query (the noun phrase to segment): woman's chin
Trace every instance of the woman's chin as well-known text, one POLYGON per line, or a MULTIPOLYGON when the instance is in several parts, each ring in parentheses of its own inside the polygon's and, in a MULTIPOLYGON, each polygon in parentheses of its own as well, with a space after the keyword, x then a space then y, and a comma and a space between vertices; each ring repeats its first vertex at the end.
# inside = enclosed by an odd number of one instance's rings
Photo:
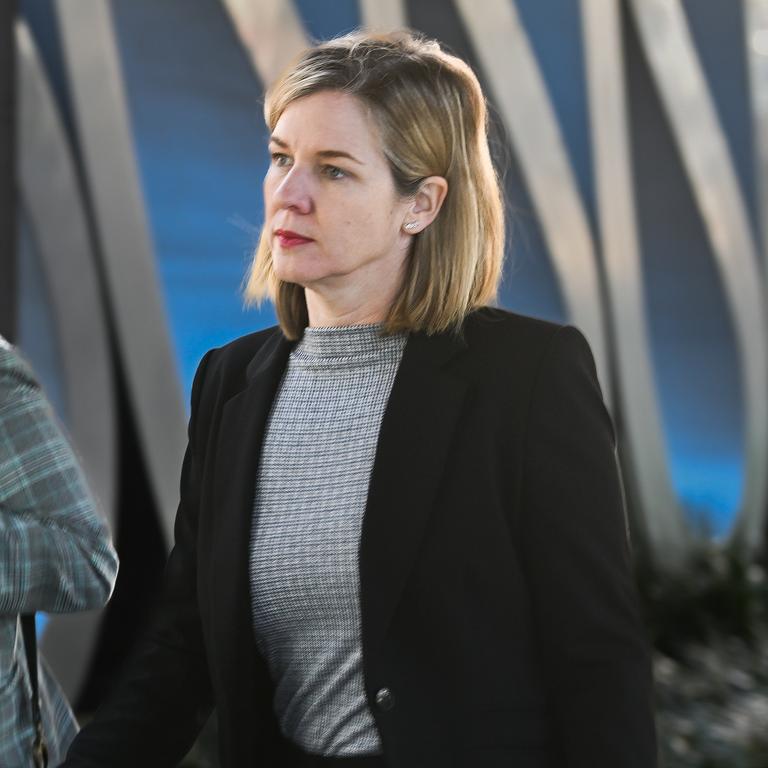
POLYGON ((304 265, 295 262, 291 264, 284 264, 274 263, 274 274, 281 282, 293 283, 308 287, 318 284, 331 277, 328 270, 318 269, 318 264, 304 265))
POLYGON ((303 284, 304 280, 308 275, 309 270, 303 269, 297 264, 285 263, 286 260, 274 261, 274 273, 277 278, 283 282, 303 284))
POLYGON ((275 276, 283 282, 294 283, 305 285, 323 277, 322 270, 317 270, 317 264, 311 264, 296 258, 282 256, 273 260, 273 267, 275 276))
POLYGON ((311 277, 305 270, 288 269, 276 270, 275 271, 275 276, 281 281, 287 283, 293 283, 305 286, 308 281, 311 281, 311 277))

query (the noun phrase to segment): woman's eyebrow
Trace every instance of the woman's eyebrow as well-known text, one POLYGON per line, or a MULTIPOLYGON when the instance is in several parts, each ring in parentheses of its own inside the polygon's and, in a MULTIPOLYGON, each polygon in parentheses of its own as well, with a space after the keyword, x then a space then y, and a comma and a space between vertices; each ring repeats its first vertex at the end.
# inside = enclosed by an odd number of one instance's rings
MULTIPOLYGON (((366 164, 349 153, 342 150, 327 149, 316 152, 316 156, 322 158, 326 158, 341 157, 349 159, 361 165, 365 165, 366 164)), ((276 144, 280 147, 285 149, 289 148, 288 143, 273 134, 270 138, 270 143, 276 144)))

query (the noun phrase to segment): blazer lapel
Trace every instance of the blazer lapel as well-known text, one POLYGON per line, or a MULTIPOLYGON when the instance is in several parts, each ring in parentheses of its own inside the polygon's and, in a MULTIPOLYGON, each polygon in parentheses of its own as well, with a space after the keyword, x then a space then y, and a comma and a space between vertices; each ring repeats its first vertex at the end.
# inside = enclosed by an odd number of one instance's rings
POLYGON ((247 367, 245 388, 226 402, 223 408, 218 441, 218 454, 215 460, 215 502, 217 506, 217 519, 213 549, 215 555, 216 591, 216 619, 214 631, 220 634, 221 648, 226 651, 221 660, 228 668, 226 675, 234 686, 244 679, 249 688, 252 682, 243 672, 242 662, 252 656, 254 647, 250 622, 248 551, 256 476, 268 414, 293 344, 277 330, 274 336, 264 343, 247 367))
POLYGON ((365 653, 375 652, 382 640, 412 566, 428 520, 467 387, 466 381, 449 372, 448 363, 466 345, 461 338, 449 333, 429 337, 417 332, 409 337, 381 425, 375 461, 369 489, 360 550, 361 603, 363 646, 365 653))

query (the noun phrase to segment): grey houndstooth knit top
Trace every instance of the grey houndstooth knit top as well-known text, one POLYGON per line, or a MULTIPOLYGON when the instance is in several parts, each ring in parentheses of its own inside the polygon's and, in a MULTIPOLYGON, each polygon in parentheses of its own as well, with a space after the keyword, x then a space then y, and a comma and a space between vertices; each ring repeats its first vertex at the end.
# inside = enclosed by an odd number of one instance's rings
POLYGON ((362 522, 381 420, 405 346, 406 335, 382 336, 378 324, 340 327, 308 328, 291 355, 268 419, 256 484, 249 562, 252 616, 257 647, 268 663, 275 688, 273 707, 285 737, 307 752, 329 756, 342 756, 378 753, 381 749, 378 731, 366 701, 363 678, 360 621, 358 553, 362 522))

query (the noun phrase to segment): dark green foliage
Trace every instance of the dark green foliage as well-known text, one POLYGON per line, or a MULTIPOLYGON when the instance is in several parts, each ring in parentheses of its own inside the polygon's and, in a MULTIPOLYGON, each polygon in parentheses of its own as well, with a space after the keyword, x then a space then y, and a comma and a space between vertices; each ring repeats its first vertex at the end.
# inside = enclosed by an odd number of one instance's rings
POLYGON ((701 644, 722 636, 738 638, 751 645, 755 640, 755 630, 768 615, 768 583, 762 563, 748 563, 735 551, 702 544, 684 566, 674 573, 664 573, 641 566, 638 571, 638 582, 647 624, 653 644, 661 652, 674 658, 680 658, 689 644, 701 644))
POLYGON ((638 569, 638 581, 647 623, 655 651, 654 665, 657 701, 657 719, 664 768, 768 768, 768 581, 763 563, 745 561, 736 551, 719 548, 714 545, 701 545, 694 555, 672 575, 645 568, 638 569))

